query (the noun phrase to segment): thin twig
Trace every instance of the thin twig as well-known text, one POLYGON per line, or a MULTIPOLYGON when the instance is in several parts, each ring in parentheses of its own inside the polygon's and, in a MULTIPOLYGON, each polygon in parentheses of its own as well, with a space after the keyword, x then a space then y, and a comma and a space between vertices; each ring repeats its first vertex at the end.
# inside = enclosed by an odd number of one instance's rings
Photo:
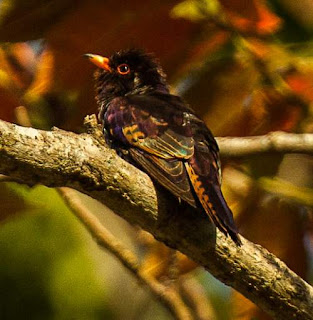
POLYGON ((184 319, 193 319, 188 309, 184 304, 176 291, 168 287, 161 284, 147 274, 140 271, 139 265, 136 256, 128 249, 102 225, 100 221, 82 204, 75 191, 69 188, 62 187, 57 189, 59 193, 76 216, 83 224, 98 244, 100 246, 111 253, 137 278, 139 282, 147 286, 149 290, 171 313, 175 319, 186 320, 184 319))
POLYGON ((213 307, 211 303, 207 297, 203 287, 194 277, 187 276, 180 278, 179 284, 179 288, 181 293, 189 303, 191 305, 191 309, 195 312, 196 316, 194 317, 198 320, 216 320, 217 318, 213 307))

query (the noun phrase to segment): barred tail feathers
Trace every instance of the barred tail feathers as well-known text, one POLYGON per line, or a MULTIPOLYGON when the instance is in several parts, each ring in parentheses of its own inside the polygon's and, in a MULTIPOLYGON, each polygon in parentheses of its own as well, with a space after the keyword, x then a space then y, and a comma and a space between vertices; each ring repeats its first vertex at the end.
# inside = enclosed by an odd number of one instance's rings
POLYGON ((191 163, 186 162, 185 164, 191 183, 196 194, 203 208, 212 221, 219 229, 222 232, 226 235, 229 235, 234 242, 238 245, 242 245, 239 237, 238 232, 233 219, 232 213, 225 200, 223 196, 219 186, 212 183, 202 181, 201 176, 197 175, 195 171, 190 164, 191 163))

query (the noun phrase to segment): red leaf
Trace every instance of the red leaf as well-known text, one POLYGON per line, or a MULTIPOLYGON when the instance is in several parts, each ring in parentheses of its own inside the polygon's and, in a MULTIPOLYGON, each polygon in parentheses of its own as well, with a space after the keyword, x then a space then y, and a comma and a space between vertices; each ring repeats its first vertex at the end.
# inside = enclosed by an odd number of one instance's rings
POLYGON ((271 33, 276 31, 280 27, 281 23, 281 19, 269 10, 265 4, 263 0, 252 0, 248 1, 238 0, 220 0, 220 2, 223 6, 232 25, 241 31, 246 32, 252 32, 263 35, 271 33))

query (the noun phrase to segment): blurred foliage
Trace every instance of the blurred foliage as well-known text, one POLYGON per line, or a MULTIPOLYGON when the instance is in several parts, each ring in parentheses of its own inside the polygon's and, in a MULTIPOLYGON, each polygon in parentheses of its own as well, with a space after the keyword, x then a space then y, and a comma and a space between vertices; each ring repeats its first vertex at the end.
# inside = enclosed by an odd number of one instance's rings
POLYGON ((6 202, 5 210, 7 215, 12 210, 16 217, 10 219, 6 216, 6 222, 0 229, 0 285, 2 292, 0 303, 0 319, 81 319, 112 318, 112 312, 104 303, 106 296, 105 288, 101 284, 96 264, 92 259, 85 244, 86 236, 82 232, 82 227, 77 224, 74 217, 54 190, 42 187, 32 189, 12 183, 10 184, 2 184, 2 193, 6 193, 11 196, 6 202))
MULTIPOLYGON (((272 0, 220 0, 146 1, 94 0, 87 1, 1 0, 0 5, 0 119, 15 122, 17 107, 23 105, 28 111, 33 126, 48 129, 55 125, 75 132, 82 130, 82 120, 85 115, 96 112, 92 77, 93 67, 81 57, 88 52, 109 55, 116 50, 128 47, 142 47, 159 58, 175 91, 184 97, 204 120, 216 135, 243 136, 265 134, 275 129, 298 133, 313 133, 313 14, 312 1, 272 0)), ((130 313, 134 319, 168 319, 168 314, 157 304, 145 303, 150 297, 145 295, 133 300, 126 297, 139 289, 125 275, 123 270, 115 267, 110 271, 97 268, 99 249, 88 241, 84 232, 54 191, 43 187, 31 189, 8 183, 1 183, 0 188, 0 281, 2 292, 0 306, 0 319, 23 319, 25 314, 31 319, 125 319, 130 313), (106 277, 117 282, 114 288, 106 281, 106 277)), ((296 155, 266 155, 235 161, 224 162, 224 193, 233 210, 242 234, 253 241, 261 244, 277 255, 308 281, 307 266, 312 264, 312 196, 313 166, 312 157, 296 155)), ((142 260, 142 269, 161 281, 167 281, 173 272, 182 279, 197 266, 180 254, 174 260, 171 250, 146 237, 136 238, 132 233, 126 241, 132 241, 142 260)), ((216 319, 270 319, 238 293, 233 294, 230 302, 224 287, 220 290, 203 274, 197 278, 208 292, 208 299, 217 307, 216 319)), ((116 230, 117 237, 125 237, 125 226, 118 219, 115 224, 124 226, 116 230)), ((95 211, 103 211, 93 203, 89 207, 95 211)), ((110 257, 105 256, 105 265, 110 257)), ((107 223, 113 218, 109 214, 107 223)))

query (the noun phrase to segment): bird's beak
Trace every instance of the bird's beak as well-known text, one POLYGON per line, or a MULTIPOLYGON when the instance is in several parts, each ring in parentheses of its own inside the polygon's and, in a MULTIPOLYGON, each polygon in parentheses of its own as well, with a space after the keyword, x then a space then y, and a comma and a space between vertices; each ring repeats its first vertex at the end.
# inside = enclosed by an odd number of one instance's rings
POLYGON ((85 54, 83 55, 87 58, 94 64, 100 68, 104 69, 105 70, 110 72, 112 71, 109 65, 109 59, 107 57, 103 57, 99 55, 93 54, 85 54))

